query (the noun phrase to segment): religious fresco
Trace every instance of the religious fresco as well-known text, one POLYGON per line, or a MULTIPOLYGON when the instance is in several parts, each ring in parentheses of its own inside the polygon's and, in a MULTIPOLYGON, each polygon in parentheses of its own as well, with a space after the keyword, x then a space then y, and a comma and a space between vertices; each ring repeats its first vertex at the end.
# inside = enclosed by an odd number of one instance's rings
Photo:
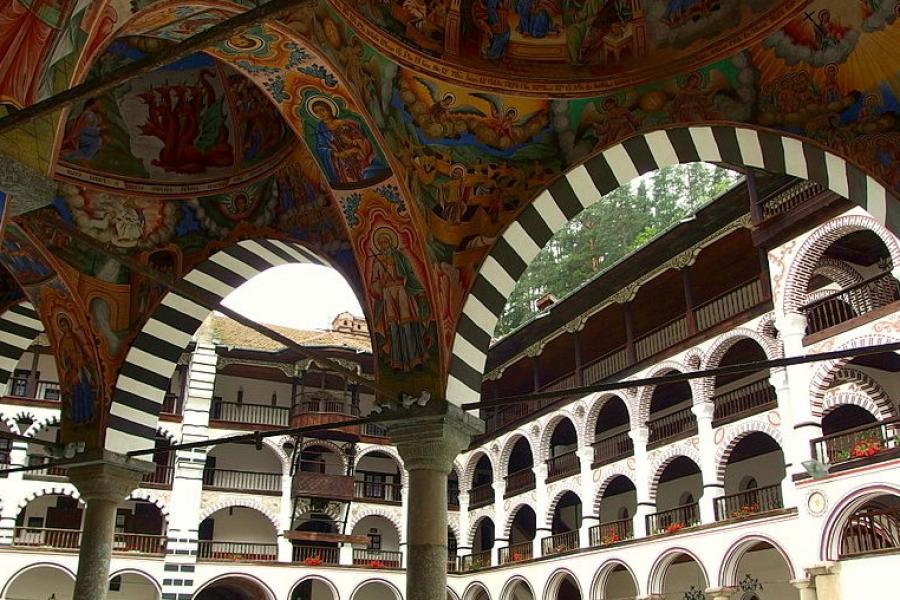
MULTIPOLYGON (((203 182, 209 190, 233 184, 234 172, 239 168, 243 174, 285 155, 294 137, 276 109, 259 90, 243 76, 202 53, 196 53, 158 70, 136 82, 128 82, 103 95, 90 98, 70 111, 59 151, 59 173, 73 179, 138 190, 143 182, 153 181, 153 192, 159 182, 169 180, 203 182)), ((159 42, 153 38, 131 37, 114 41, 98 61, 93 72, 98 75, 146 55, 159 42)), ((174 187, 173 192, 177 194, 181 187, 174 187)))

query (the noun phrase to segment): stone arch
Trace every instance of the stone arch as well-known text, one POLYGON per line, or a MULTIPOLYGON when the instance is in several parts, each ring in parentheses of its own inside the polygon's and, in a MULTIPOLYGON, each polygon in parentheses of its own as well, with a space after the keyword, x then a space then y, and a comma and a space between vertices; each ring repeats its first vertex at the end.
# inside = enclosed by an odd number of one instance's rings
POLYGON ((11 418, 1 413, 0 414, 0 420, 7 428, 10 433, 19 433, 18 424, 17 422, 20 417, 28 417, 34 420, 34 414, 28 411, 20 411, 16 416, 11 418))
POLYGON ((495 463, 490 454, 486 450, 478 449, 469 457, 461 474, 459 483, 461 491, 467 492, 472 489, 472 484, 476 467, 482 456, 486 457, 491 465, 493 482, 497 480, 497 470, 495 463))
POLYGON ((532 260, 557 230, 604 195, 644 174, 669 165, 701 161, 761 169, 811 180, 854 202, 883 222, 897 222, 893 215, 896 210, 893 194, 872 176, 811 141, 794 138, 783 133, 743 126, 716 125, 675 126, 634 135, 597 153, 552 182, 502 234, 480 266, 465 302, 454 336, 446 394, 462 403, 478 401, 487 354, 495 326, 516 283, 532 260))
POLYGON ((830 410, 828 396, 843 392, 838 388, 844 384, 848 383, 852 384, 851 392, 855 395, 866 398, 867 403, 874 406, 875 410, 868 409, 874 416, 886 419, 895 415, 896 411, 894 404, 889 395, 881 385, 875 379, 863 372, 848 366, 838 370, 837 378, 832 382, 832 388, 826 391, 822 401, 822 411, 821 415, 815 412, 815 404, 813 415, 822 416, 830 410))
POLYGON ((769 339, 777 340, 779 344, 779 348, 781 348, 781 337, 776 324, 776 317, 774 311, 772 311, 762 316, 758 322, 756 328, 758 332, 769 339))
POLYGON ((358 523, 363 519, 367 517, 381 517, 388 521, 396 530, 398 537, 401 541, 404 539, 404 529, 401 516, 397 513, 382 507, 370 507, 366 506, 364 510, 360 511, 352 516, 348 521, 347 526, 347 530, 352 532, 358 523))
POLYGON ((192 598, 195 598, 203 590, 221 581, 231 579, 239 579, 251 582, 266 592, 269 597, 264 600, 275 600, 277 597, 269 585, 268 585, 256 576, 243 572, 230 572, 218 575, 198 586, 192 598))
POLYGON ((726 428, 726 439, 718 446, 715 459, 717 482, 723 484, 729 458, 735 447, 746 437, 754 433, 760 433, 765 434, 772 438, 779 446, 783 447, 783 441, 780 429, 765 420, 740 421, 733 427, 726 428))
POLYGON ((594 498, 593 507, 593 514, 599 514, 600 504, 605 493, 612 481, 619 477, 624 477, 630 481, 636 487, 634 479, 634 471, 629 469, 624 465, 620 464, 612 469, 604 469, 605 477, 597 488, 594 498))
POLYGON ((406 485, 407 479, 407 475, 404 463, 399 453, 394 446, 376 446, 372 445, 358 452, 354 459, 354 471, 358 467, 360 460, 364 457, 373 453, 381 453, 390 456, 396 463, 399 469, 402 485, 406 485))
POLYGON ((50 415, 36 421, 27 429, 23 435, 26 437, 34 437, 41 431, 46 428, 53 426, 60 426, 60 419, 59 415, 50 415))
POLYGON ((544 516, 544 523, 549 526, 553 520, 553 516, 559 503, 564 495, 570 493, 576 496, 581 503, 583 512, 584 502, 581 496, 580 490, 574 489, 560 489, 552 498, 548 505, 547 511, 544 516))
POLYGON ((538 447, 538 455, 535 462, 539 461, 544 462, 550 458, 550 446, 551 440, 556 428, 564 419, 568 419, 572 424, 576 434, 576 447, 580 449, 584 440, 583 436, 580 434, 578 425, 579 421, 575 415, 566 410, 560 410, 553 414, 543 427, 540 436, 540 441, 538 447))
POLYGON ((5 386, 13 373, 18 362, 24 352, 33 344, 35 339, 45 329, 33 305, 27 301, 22 301, 7 308, 0 316, 0 385, 5 386))
POLYGON ((507 512, 507 518, 502 531, 501 539, 508 539, 515 519, 518 513, 518 511, 524 507, 529 507, 533 509, 531 502, 520 502, 507 512))
POLYGON ((490 519, 493 524, 494 522, 495 532, 495 539, 496 537, 496 523, 493 517, 493 512, 486 512, 480 515, 470 524, 465 546, 472 548, 474 545, 474 541, 480 524, 486 519, 490 519))
POLYGON ((900 485, 887 483, 873 483, 855 488, 837 501, 827 517, 823 526, 819 552, 820 560, 826 561, 837 560, 839 556, 842 528, 843 523, 855 511, 866 502, 880 495, 887 495, 900 496, 900 485))
POLYGON ((272 525, 277 536, 280 530, 278 514, 268 508, 261 502, 255 498, 246 498, 234 496, 226 496, 217 500, 201 510, 199 515, 198 522, 201 522, 216 512, 220 510, 236 507, 246 508, 254 510, 260 513, 268 519, 272 525))
POLYGON ((873 217, 863 214, 849 214, 830 220, 813 231, 798 250, 788 270, 785 280, 782 310, 785 314, 798 313, 807 300, 807 292, 808 284, 819 263, 829 246, 846 235, 860 231, 870 231, 879 237, 889 251, 894 268, 900 267, 900 244, 895 236, 881 223, 873 217))
MULTIPOLYGON (((821 362, 812 375, 810 382, 810 398, 812 413, 822 415, 822 401, 825 395, 835 384, 839 379, 841 371, 853 358, 840 358, 821 362)), ((834 350, 844 350, 896 343, 900 342, 900 338, 896 336, 882 333, 872 333, 857 337, 837 346, 834 350)))
MULTIPOLYGON (((500 477, 504 477, 508 472, 509 461, 511 457, 514 448, 520 439, 525 439, 528 445, 532 455, 533 464, 537 457, 532 439, 523 431, 517 430, 509 435, 504 443, 498 460, 500 477)), ((495 474, 495 478, 499 476, 495 474)))
POLYGON ((708 351, 702 369, 709 369, 717 368, 725 354, 737 343, 745 339, 749 339, 757 343, 762 349, 769 360, 783 357, 783 350, 777 340, 745 327, 737 327, 715 338, 708 351))
POLYGON ((150 490, 141 488, 137 488, 124 500, 126 501, 133 500, 147 502, 153 504, 159 509, 165 520, 166 530, 170 519, 170 513, 166 503, 150 490))
POLYGON ((340 595, 337 586, 324 576, 312 574, 304 576, 300 579, 292 586, 288 597, 292 598, 295 591, 300 584, 312 580, 317 581, 329 588, 332 596, 332 600, 340 600, 340 595))
MULTIPOLYGON (((651 400, 656 386, 652 385, 647 385, 638 389, 636 393, 636 410, 632 414, 636 417, 637 421, 631 422, 632 429, 642 426, 649 421, 651 400)), ((683 363, 673 360, 668 360, 657 364, 644 377, 655 377, 660 376, 669 371, 677 371, 681 373, 687 373, 691 371, 683 363)), ((687 381, 690 386, 693 403, 699 402, 702 397, 701 382, 697 379, 692 379, 687 381)))
POLYGON ((491 595, 486 585, 480 581, 476 580, 469 583, 464 590, 462 596, 462 600, 475 600, 479 589, 484 595, 487 600, 491 600, 491 595))
POLYGON ((620 399, 624 404, 629 416, 629 422, 633 422, 634 417, 633 396, 626 391, 620 393, 617 391, 600 394, 592 401, 586 416, 581 439, 587 444, 594 440, 594 435, 596 427, 596 423, 600 413, 607 402, 615 398, 620 399))
POLYGON ((750 549, 760 543, 768 544, 778 552, 787 564, 791 579, 798 578, 798 574, 790 557, 781 545, 773 539, 765 535, 759 534, 752 534, 741 538, 732 544, 726 551, 719 570, 717 585, 723 587, 733 587, 738 585, 740 576, 738 569, 741 560, 750 549))
POLYGON ((557 597, 557 592, 562 581, 567 577, 571 578, 578 590, 579 594, 582 599, 586 598, 581 582, 574 572, 567 568, 564 567, 555 569, 547 579, 543 593, 543 600, 555 600, 557 597))
POLYGON ((340 459, 344 472, 347 473, 348 463, 348 458, 345 453, 343 448, 336 443, 328 440, 312 438, 304 441, 301 446, 300 451, 301 453, 311 446, 321 446, 327 448, 335 454, 340 459))
POLYGON ((371 578, 359 583, 351 592, 349 598, 350 600, 354 600, 358 592, 367 585, 374 584, 378 584, 386 586, 394 595, 396 600, 404 600, 401 592, 397 587, 397 586, 385 579, 379 578, 371 578))
POLYGON ((682 547, 674 547, 666 550, 655 560, 650 570, 648 581, 647 590, 649 594, 662 594, 665 577, 667 570, 678 556, 683 554, 690 557, 699 567, 706 582, 706 587, 710 587, 710 580, 708 572, 706 568, 700 559, 694 552, 682 547))
POLYGON ((63 495, 71 497, 83 505, 84 503, 81 499, 77 490, 72 486, 63 487, 61 486, 45 486, 36 491, 32 491, 20 500, 17 505, 16 516, 33 501, 41 497, 48 495, 63 495))
POLYGON ((0 590, 0 598, 6 598, 7 593, 11 585, 18 577, 27 572, 39 568, 50 568, 59 570, 70 577, 74 583, 76 579, 76 574, 70 569, 62 564, 48 561, 29 564, 12 574, 0 590))
POLYGON ((138 575, 150 581, 157 591, 158 594, 162 594, 162 588, 158 580, 148 572, 135 568, 130 567, 120 569, 117 571, 110 573, 109 579, 112 580, 114 577, 126 575, 138 575))
POLYGON ((702 364, 703 364, 704 356, 703 352, 697 347, 691 347, 683 355, 682 361, 689 370, 699 370, 702 364))
POLYGON ((513 575, 503 584, 499 597, 500 600, 515 600, 512 591, 515 585, 522 583, 528 588, 531 593, 533 600, 539 600, 531 583, 522 575, 513 575))
MULTIPOLYGON (((171 290, 163 298, 134 340, 119 371, 112 395, 105 449, 119 453, 152 447, 160 410, 178 361, 193 336, 210 312, 209 308, 200 305, 171 290)), ((216 252, 183 276, 182 281, 198 288, 217 304, 240 285, 269 268, 291 263, 328 264, 300 244, 277 240, 243 240, 216 252)))
POLYGON ((675 459, 683 456, 691 460, 702 470, 702 463, 699 450, 691 444, 668 445, 656 454, 650 468, 651 478, 649 483, 650 495, 649 500, 655 503, 657 494, 659 481, 664 470, 675 459))
POLYGON ((863 282, 864 277, 849 264, 843 261, 829 257, 821 257, 818 262, 812 274, 813 276, 820 275, 834 282, 842 288, 847 288, 863 282))
POLYGON ((598 589, 602 590, 605 586, 610 574, 618 567, 624 568, 629 574, 633 582, 636 589, 640 596, 640 583, 633 570, 627 563, 622 560, 613 558, 603 562, 594 575, 591 585, 591 593, 590 598, 593 600, 606 600, 598 594, 598 589))

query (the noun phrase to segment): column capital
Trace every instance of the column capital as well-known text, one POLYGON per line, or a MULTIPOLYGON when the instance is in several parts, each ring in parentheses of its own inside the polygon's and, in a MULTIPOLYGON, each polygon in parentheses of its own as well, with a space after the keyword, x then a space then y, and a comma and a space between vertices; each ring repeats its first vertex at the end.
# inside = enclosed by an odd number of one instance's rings
POLYGON ((715 406, 714 402, 703 401, 694 403, 691 407, 691 410, 698 420, 711 420, 714 414, 715 406))
POLYGON ((793 586, 799 590, 810 589, 814 589, 815 585, 813 579, 795 579, 788 582, 793 586))
POLYGON ((640 446, 645 446, 649 439, 649 428, 645 425, 641 426, 635 427, 629 430, 629 434, 635 446, 642 445, 640 446))
POLYGON ((712 587, 714 588, 709 588, 704 592, 709 600, 730 600, 731 596, 739 589, 736 587, 712 587))
POLYGON ((384 414, 397 419, 385 423, 391 442, 395 444, 407 470, 427 469, 443 471, 449 473, 458 454, 468 447, 472 437, 484 431, 483 421, 444 401, 431 400, 426 406, 394 407, 384 414))
POLYGON ((838 572, 840 568, 840 564, 832 561, 827 561, 825 562, 818 563, 813 566, 806 568, 806 573, 811 577, 834 574, 838 572))
POLYGON ((130 459, 122 455, 102 450, 85 452, 80 458, 86 465, 69 467, 68 472, 69 479, 78 490, 82 498, 88 503, 95 501, 122 502, 139 484, 143 475, 154 470, 154 464, 143 460, 130 459))

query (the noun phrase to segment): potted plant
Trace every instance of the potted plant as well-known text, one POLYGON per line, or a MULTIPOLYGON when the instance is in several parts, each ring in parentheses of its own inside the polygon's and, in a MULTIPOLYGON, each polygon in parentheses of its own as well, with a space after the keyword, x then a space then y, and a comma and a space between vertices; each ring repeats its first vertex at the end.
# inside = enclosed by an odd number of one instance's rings
POLYGON ((612 533, 605 535, 601 538, 601 545, 605 545, 613 543, 620 541, 620 537, 617 533, 613 532, 612 533))
POLYGON ((512 561, 517 562, 523 560, 523 555, 519 552, 514 552, 512 555, 512 561))
POLYGON ((302 562, 306 566, 319 566, 322 564, 322 560, 320 556, 316 555, 312 555, 305 558, 302 562))
POLYGON ((385 565, 379 560, 375 559, 370 561, 369 560, 368 567, 374 569, 379 569, 384 568, 385 565))
POLYGON ((674 522, 665 527, 665 532, 671 534, 676 533, 685 527, 684 523, 678 522, 674 522))
POLYGON ((850 451, 850 457, 854 458, 871 457, 883 450, 884 448, 882 440, 874 436, 869 437, 857 440, 850 451))
POLYGON ((759 512, 759 506, 756 502, 751 504, 742 506, 738 509, 732 512, 731 517, 734 518, 743 518, 759 512))

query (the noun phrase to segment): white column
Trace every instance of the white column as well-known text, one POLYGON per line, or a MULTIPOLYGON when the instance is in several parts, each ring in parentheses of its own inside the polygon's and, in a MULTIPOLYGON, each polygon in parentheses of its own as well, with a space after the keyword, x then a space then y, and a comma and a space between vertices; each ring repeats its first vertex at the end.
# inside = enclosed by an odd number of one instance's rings
POLYGON ((504 497, 506 489, 506 482, 502 475, 495 474, 495 479, 492 483, 494 494, 493 512, 492 517, 495 527, 494 545, 491 555, 493 565, 500 565, 500 548, 509 545, 509 539, 504 533, 507 517, 507 512, 504 508, 504 497))
MULTIPOLYGON (((810 441, 822 435, 821 419, 812 415, 810 398, 812 373, 817 364, 816 362, 785 367, 783 381, 779 381, 781 389, 777 386, 779 407, 784 421, 790 425, 784 425, 786 434, 789 426, 790 456, 786 456, 786 463, 790 465, 790 474, 805 473, 802 462, 811 459, 810 441)), ((802 356, 806 354, 802 341, 806 330, 806 316, 800 313, 791 313, 783 316, 777 325, 782 335, 786 356, 802 356)))
MULTIPOLYGON (((402 476, 401 501, 401 523, 407 523, 409 511, 409 482, 408 477, 402 476)), ((409 551, 408 551, 405 527, 398 532, 400 545, 399 549, 402 553, 401 560, 401 566, 405 569, 407 564, 409 551)))
POLYGON ((814 579, 814 586, 818 600, 842 600, 842 595, 839 577, 839 573, 840 563, 826 562, 807 569, 807 574, 814 579))
POLYGON ((536 530, 533 548, 533 557, 536 558, 542 556, 542 549, 541 544, 543 538, 551 535, 550 521, 553 517, 548 515, 549 505, 551 500, 548 496, 547 480, 548 478, 548 468, 546 462, 540 461, 534 465, 536 488, 536 500, 534 509, 536 517, 536 530))
POLYGON ((470 531, 469 506, 469 496, 468 491, 459 490, 459 518, 458 522, 459 538, 457 541, 457 556, 463 556, 470 555, 472 550, 471 540, 468 536, 470 531))
POLYGON ((579 448, 578 453, 580 464, 581 488, 580 496, 582 503, 582 521, 579 534, 580 538, 580 547, 585 548, 590 547, 590 536, 589 534, 591 527, 599 524, 599 515, 595 514, 593 509, 594 503, 595 489, 591 464, 593 460, 593 448, 590 446, 579 448))
POLYGON ((794 439, 793 418, 793 409, 791 405, 791 393, 786 370, 782 368, 771 371, 769 380, 775 389, 781 423, 780 427, 785 468, 785 476, 781 482, 781 490, 784 507, 797 507, 796 492, 792 475, 798 472, 797 466, 802 471, 801 461, 807 459, 809 454, 808 449, 801 453, 802 446, 794 439))
POLYGON ((818 600, 816 589, 813 579, 800 579, 789 582, 800 591, 800 600, 818 600))
POLYGON ((649 437, 649 429, 643 425, 631 430, 629 434, 633 441, 635 465, 635 480, 637 507, 633 519, 633 530, 635 539, 655 533, 646 531, 646 516, 655 512, 655 503, 650 501, 650 480, 651 476, 646 448, 649 437))
POLYGON ((715 405, 711 402, 698 402, 693 405, 691 409, 696 418, 698 427, 699 449, 701 460, 700 466, 703 485, 703 494, 699 501, 701 522, 705 524, 715 522, 715 515, 714 508, 716 499, 724 496, 724 483, 718 481, 717 469, 715 464, 716 450, 713 433, 712 420, 715 405))
MULTIPOLYGON (((17 493, 23 489, 22 482, 24 478, 24 472, 9 473, 0 487, 0 545, 8 545, 12 543, 15 529, 15 522, 17 515, 18 502, 17 493)), ((17 467, 26 466, 27 460, 27 442, 19 440, 13 440, 10 452, 9 467, 17 467)))
POLYGON ((278 547, 277 554, 279 562, 291 562, 293 558, 293 545, 290 540, 284 536, 284 532, 292 530, 293 510, 293 499, 291 493, 291 489, 292 479, 289 473, 290 465, 283 465, 283 472, 281 480, 281 499, 279 510, 279 528, 277 540, 278 547))

